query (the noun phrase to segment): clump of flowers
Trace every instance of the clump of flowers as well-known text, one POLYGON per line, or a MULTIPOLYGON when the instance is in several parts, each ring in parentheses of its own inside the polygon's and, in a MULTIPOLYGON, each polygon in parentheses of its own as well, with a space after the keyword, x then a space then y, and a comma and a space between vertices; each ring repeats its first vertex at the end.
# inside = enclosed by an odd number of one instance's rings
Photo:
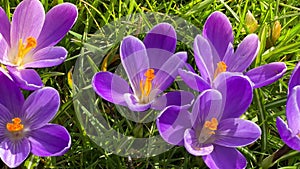
POLYGON ((160 96, 160 94, 172 84, 178 74, 178 68, 182 68, 186 65, 187 56, 186 52, 181 52, 175 53, 176 43, 177 39, 175 30, 170 24, 162 23, 157 25, 148 32, 143 42, 132 36, 125 37, 121 43, 120 50, 120 56, 122 64, 126 72, 130 85, 129 86, 127 81, 119 76, 110 72, 103 71, 96 74, 93 78, 92 85, 97 94, 106 100, 119 105, 126 106, 133 111, 144 111, 150 109, 160 110, 169 105, 183 105, 188 104, 193 100, 193 96, 191 93, 183 91, 176 91, 167 93, 160 96))
POLYGON ((34 155, 43 157, 48 156, 59 156, 64 154, 71 147, 71 138, 67 130, 62 126, 49 123, 54 117, 59 108, 60 102, 60 98, 58 93, 55 89, 48 87, 36 90, 25 100, 23 94, 13 81, 1 72, 0 75, 0 112, 0 157, 3 162, 8 166, 12 168, 19 166, 27 157, 31 151, 34 155))
POLYGON ((75 5, 68 3, 64 3, 56 6, 49 11, 46 15, 42 4, 37 0, 23 0, 16 8, 13 15, 11 24, 3 9, 0 6, 0 63, 6 66, 9 74, 20 87, 26 90, 35 90, 43 86, 42 80, 38 74, 33 68, 42 68, 55 66, 61 64, 65 59, 67 55, 67 52, 65 48, 55 46, 65 35, 71 28, 76 21, 78 13, 75 5))
POLYGON ((247 35, 234 52, 233 43, 233 33, 231 24, 226 16, 220 12, 214 12, 209 16, 204 25, 202 35, 197 35, 194 41, 194 55, 197 66, 201 76, 191 71, 179 70, 179 74, 189 87, 200 92, 206 89, 213 88, 213 84, 214 80, 220 73, 228 71, 229 72, 238 72, 247 76, 248 76, 253 83, 254 88, 262 87, 270 84, 282 77, 286 70, 286 65, 282 62, 276 62, 267 64, 250 70, 245 72, 255 58, 259 50, 260 43, 257 35, 253 34, 247 35))

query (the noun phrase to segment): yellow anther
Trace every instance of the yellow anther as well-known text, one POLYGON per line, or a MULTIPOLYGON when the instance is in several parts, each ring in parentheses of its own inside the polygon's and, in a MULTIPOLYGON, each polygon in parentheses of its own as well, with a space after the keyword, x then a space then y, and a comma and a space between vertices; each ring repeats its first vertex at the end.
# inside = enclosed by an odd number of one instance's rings
POLYGON ((152 88, 152 80, 155 78, 154 69, 148 69, 144 74, 144 75, 146 78, 144 82, 143 81, 143 80, 140 81, 140 85, 141 95, 144 96, 149 96, 150 93, 152 88))
POLYGON ((225 72, 226 72, 227 66, 225 63, 225 62, 222 61, 217 63, 217 67, 214 73, 214 78, 216 78, 220 73, 225 72))
POLYGON ((218 120, 216 118, 212 118, 211 121, 206 121, 204 125, 204 128, 206 128, 210 130, 209 134, 215 134, 215 132, 213 131, 217 130, 218 124, 218 120))
POLYGON ((8 131, 13 132, 21 131, 24 127, 24 125, 20 123, 22 122, 20 118, 16 117, 18 118, 13 118, 12 121, 14 123, 7 123, 6 127, 8 131))
POLYGON ((26 39, 26 43, 24 44, 22 39, 19 40, 18 53, 17 57, 16 58, 16 64, 19 65, 22 63, 23 59, 27 53, 31 51, 31 50, 37 46, 37 40, 33 37, 29 37, 26 39))

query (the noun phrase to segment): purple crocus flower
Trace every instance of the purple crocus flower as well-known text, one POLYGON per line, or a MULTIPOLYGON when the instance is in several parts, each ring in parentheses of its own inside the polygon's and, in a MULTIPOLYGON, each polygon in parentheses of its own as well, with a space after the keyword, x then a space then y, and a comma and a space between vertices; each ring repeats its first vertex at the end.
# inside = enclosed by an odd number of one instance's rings
POLYGON ((60 102, 60 98, 58 93, 54 88, 47 87, 34 91, 25 101, 22 93, 13 81, 1 72, 0 75, 0 113, 0 157, 6 165, 12 168, 19 166, 27 157, 31 151, 35 155, 43 157, 48 156, 58 156, 62 155, 70 148, 71 140, 69 133, 63 126, 49 123, 52 120, 59 108, 60 102))
MULTIPOLYGON (((235 52, 234 53, 233 40, 234 38, 231 24, 228 18, 222 12, 214 12, 209 16, 204 25, 202 35, 196 35, 194 42, 194 57, 201 76, 198 75, 190 71, 183 70, 179 70, 179 74, 189 87, 200 92, 206 89, 213 88, 213 81, 219 74, 226 71, 231 72, 244 72, 249 67, 256 56, 259 50, 260 43, 257 35, 253 34, 246 36, 244 40, 240 43, 235 52)), ((268 64, 250 70, 245 73, 254 84, 254 88, 257 88, 268 85, 281 78, 286 71, 286 65, 281 62, 276 62, 268 64)))
POLYGON ((125 37, 121 43, 120 48, 120 56, 122 64, 126 72, 130 85, 128 85, 128 82, 119 76, 110 72, 98 72, 93 78, 92 85, 97 94, 106 100, 116 104, 126 106, 133 111, 144 111, 150 108, 160 110, 169 105, 184 105, 189 103, 193 100, 193 96, 191 93, 183 91, 177 91, 171 92, 161 95, 160 94, 170 86, 178 74, 178 68, 181 68, 185 65, 187 58, 186 52, 179 52, 174 54, 177 40, 174 28, 170 24, 162 23, 157 25, 148 32, 143 42, 132 36, 125 37))
POLYGON ((300 71, 299 66, 300 68, 300 61, 295 68, 291 76, 289 83, 288 93, 286 107, 286 112, 287 124, 279 117, 277 117, 276 123, 278 130, 280 136, 284 143, 288 145, 291 148, 295 150, 300 151, 300 71))
POLYGON ((237 147, 244 146, 252 143, 260 137, 261 131, 259 127, 253 122, 239 118, 248 108, 252 100, 252 87, 248 79, 243 76, 237 76, 229 72, 224 72, 215 79, 215 89, 208 89, 202 92, 197 98, 193 105, 191 113, 189 111, 186 107, 170 106, 164 109, 158 117, 157 120, 157 127, 160 134, 165 141, 174 145, 184 146, 189 153, 196 156, 203 156, 203 160, 209 168, 236 169, 245 168, 247 163, 245 157, 238 151, 234 148, 237 147))
POLYGON ((37 0, 23 0, 16 8, 13 15, 11 24, 4 11, 0 6, 0 62, 5 65, 10 75, 17 84, 22 88, 28 90, 34 90, 43 86, 41 79, 37 72, 33 68, 42 68, 55 66, 61 64, 65 59, 67 55, 66 49, 62 47, 54 47, 61 40, 74 24, 78 14, 76 6, 69 3, 63 3, 52 8, 46 15, 42 4, 37 0))

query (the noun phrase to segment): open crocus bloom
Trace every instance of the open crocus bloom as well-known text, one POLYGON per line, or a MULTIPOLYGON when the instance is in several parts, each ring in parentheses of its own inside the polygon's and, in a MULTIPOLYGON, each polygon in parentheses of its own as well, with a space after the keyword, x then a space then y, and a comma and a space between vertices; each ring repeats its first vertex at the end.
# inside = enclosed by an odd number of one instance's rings
POLYGON ((122 64, 126 72, 130 85, 124 79, 117 75, 109 72, 98 72, 93 78, 92 85, 97 94, 104 99, 116 104, 126 106, 133 111, 144 111, 150 108, 160 110, 169 105, 183 105, 188 104, 193 100, 193 96, 190 92, 180 91, 170 92, 159 96, 161 92, 167 89, 171 85, 178 74, 178 68, 181 68, 185 65, 187 58, 186 52, 179 52, 174 54, 177 40, 174 28, 170 24, 162 23, 157 25, 148 32, 143 42, 132 36, 125 37, 121 43, 120 50, 120 55, 122 64))
POLYGON ((238 118, 247 110, 252 100, 252 87, 248 79, 242 76, 233 76, 232 73, 226 72, 219 75, 215 81, 215 86, 217 90, 213 89, 208 89, 200 94, 194 103, 191 113, 189 111, 186 107, 170 106, 164 109, 157 119, 157 124, 158 130, 163 139, 167 142, 174 145, 184 146, 189 153, 196 156, 203 156, 203 160, 209 168, 236 169, 246 167, 246 158, 234 147, 244 146, 252 143, 260 137, 261 131, 258 125, 250 121, 238 118))
POLYGON ((58 93, 54 88, 47 87, 34 91, 25 101, 21 91, 12 80, 2 73, 0 73, 0 96, 0 112, 0 157, 6 165, 12 168, 19 166, 27 157, 31 151, 35 155, 44 157, 47 156, 57 156, 62 155, 70 148, 71 140, 69 133, 63 126, 49 123, 54 117, 59 108, 60 102, 60 98, 58 93))
MULTIPOLYGON (((221 73, 226 71, 231 72, 239 72, 243 73, 251 64, 255 58, 259 50, 260 43, 257 35, 253 34, 248 35, 239 45, 234 52, 233 41, 234 38, 231 24, 226 16, 220 12, 213 12, 208 18, 205 23, 202 34, 195 37, 194 44, 194 57, 201 76, 198 75, 190 71, 183 70, 179 70, 179 73, 183 80, 193 89, 201 92, 206 89, 212 88, 214 79, 221 73)), ((282 77, 286 70, 286 65, 281 62, 275 62, 273 63, 267 64, 253 69, 245 73, 251 80, 254 84, 254 88, 258 88, 272 83, 282 77)))
POLYGON ((280 136, 284 143, 288 145, 291 148, 295 150, 300 151, 300 68, 299 70, 300 63, 298 63, 298 64, 295 68, 291 76, 289 83, 289 88, 286 106, 286 112, 287 124, 279 117, 277 118, 276 123, 278 130, 280 136))
POLYGON ((56 6, 49 11, 46 15, 42 4, 37 0, 23 0, 16 8, 13 15, 11 24, 3 9, 0 6, 0 62, 6 66, 9 74, 20 87, 26 90, 34 90, 43 86, 41 79, 36 71, 29 68, 40 68, 56 66, 62 63, 65 59, 67 55, 67 51, 62 47, 54 47, 65 35, 72 27, 77 17, 77 9, 75 5, 68 3, 64 3, 56 6))

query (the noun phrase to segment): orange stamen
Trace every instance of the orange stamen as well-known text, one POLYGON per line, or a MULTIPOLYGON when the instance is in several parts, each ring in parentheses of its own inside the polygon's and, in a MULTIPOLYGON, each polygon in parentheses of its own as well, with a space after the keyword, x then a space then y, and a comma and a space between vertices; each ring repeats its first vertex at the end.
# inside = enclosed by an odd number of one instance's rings
POLYGON ((225 62, 222 61, 217 63, 217 67, 214 73, 214 78, 216 78, 220 73, 225 72, 226 72, 227 66, 225 62))
POLYGON ((23 39, 20 39, 19 42, 18 52, 16 64, 19 65, 21 64, 23 59, 27 53, 28 53, 34 48, 37 46, 37 40, 33 37, 28 37, 26 40, 26 44, 23 44, 23 39))
POLYGON ((13 118, 12 121, 14 123, 7 123, 6 127, 8 131, 12 132, 21 131, 24 127, 24 125, 20 123, 23 121, 21 119, 17 117, 18 118, 13 118))
POLYGON ((152 88, 152 80, 155 78, 154 69, 148 69, 144 74, 144 75, 146 78, 144 84, 142 80, 140 82, 140 87, 142 95, 143 96, 149 96, 150 93, 152 88))
POLYGON ((215 132, 213 131, 217 130, 218 124, 218 120, 216 118, 212 118, 211 121, 206 121, 204 125, 204 128, 206 128, 212 131, 209 132, 209 134, 213 135, 211 134, 215 134, 215 132))

